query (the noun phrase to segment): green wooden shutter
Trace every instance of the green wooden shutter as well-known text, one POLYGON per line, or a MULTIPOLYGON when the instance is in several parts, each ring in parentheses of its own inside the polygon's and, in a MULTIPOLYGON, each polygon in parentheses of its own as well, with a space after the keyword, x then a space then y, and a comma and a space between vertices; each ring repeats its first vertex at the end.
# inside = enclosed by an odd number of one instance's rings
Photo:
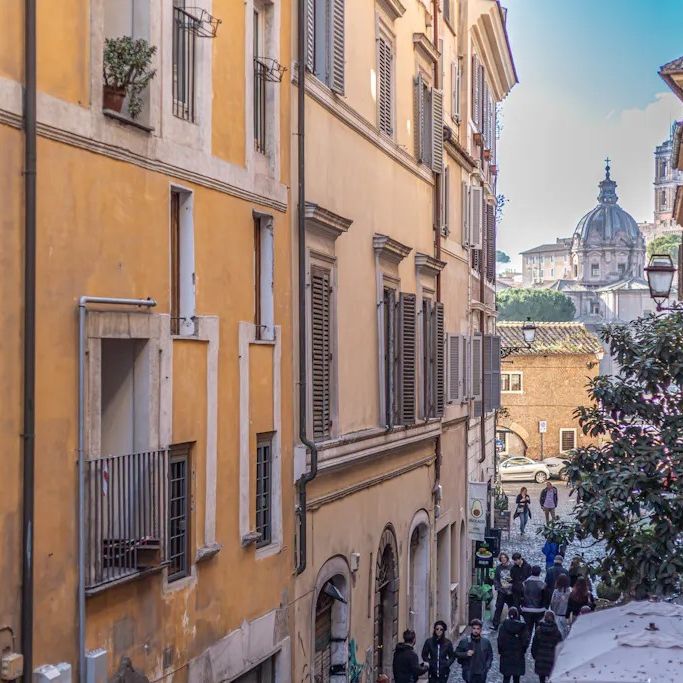
POLYGON ((331 32, 332 36, 331 45, 331 79, 330 86, 332 90, 338 94, 343 95, 345 91, 345 0, 332 0, 331 32))
POLYGON ((416 419, 416 295, 409 293, 400 293, 399 302, 399 342, 400 346, 399 361, 400 401, 399 399, 400 420, 402 424, 413 424, 416 419))
POLYGON ((306 69, 313 74, 315 67, 315 0, 306 0, 306 24, 305 28, 306 32, 306 69))
POLYGON ((393 118, 392 114, 393 110, 393 57, 391 44, 381 36, 378 39, 378 70, 379 86, 378 91, 379 113, 379 129, 389 135, 393 135, 393 118))
POLYGON ((431 137, 431 145, 432 149, 431 158, 431 168, 436 173, 442 173, 443 169, 443 131, 444 127, 443 120, 443 91, 432 88, 431 93, 431 120, 432 124, 431 137))
POLYGON ((311 394, 312 402, 312 419, 313 435, 315 439, 324 439, 329 437, 331 432, 331 362, 332 358, 331 339, 331 271, 313 266, 311 272, 311 338, 312 360, 311 394))
POLYGON ((425 116, 424 87, 424 83, 422 75, 419 72, 414 81, 414 110, 413 131, 416 160, 420 163, 424 162, 423 133, 425 116))
POLYGON ((434 372, 435 374, 433 382, 434 390, 434 417, 443 417, 445 405, 445 334, 444 305, 440 302, 436 302, 433 309, 434 313, 433 338, 434 348, 434 372))

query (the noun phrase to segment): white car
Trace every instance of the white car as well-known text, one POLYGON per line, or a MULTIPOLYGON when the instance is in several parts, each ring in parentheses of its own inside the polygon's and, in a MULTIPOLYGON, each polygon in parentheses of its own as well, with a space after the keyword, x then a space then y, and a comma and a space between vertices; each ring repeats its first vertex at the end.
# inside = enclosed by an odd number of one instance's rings
POLYGON ((538 483, 542 483, 548 480, 551 475, 549 468, 543 463, 536 461, 524 456, 512 456, 501 462, 499 466, 499 472, 501 481, 534 481, 538 483))
POLYGON ((544 458, 542 462, 549 470, 551 478, 566 479, 567 477, 566 468, 569 463, 569 461, 560 457, 550 457, 548 458, 544 458))

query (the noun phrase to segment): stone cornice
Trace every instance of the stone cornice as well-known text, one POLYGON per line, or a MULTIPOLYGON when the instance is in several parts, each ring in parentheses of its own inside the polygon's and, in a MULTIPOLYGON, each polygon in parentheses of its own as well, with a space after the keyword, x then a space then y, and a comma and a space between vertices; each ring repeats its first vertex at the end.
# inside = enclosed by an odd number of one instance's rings
POLYGON ((418 273, 427 275, 431 277, 435 277, 446 267, 446 262, 437 259, 430 255, 419 252, 415 253, 415 264, 418 273))
POLYGON ((429 39, 425 33, 413 33, 413 39, 414 47, 420 49, 426 57, 434 63, 437 63, 439 58, 439 52, 429 39))
POLYGON ((399 19, 405 13, 406 9, 403 5, 399 0, 378 0, 379 5, 387 14, 391 20, 399 19))
POLYGON ((376 232, 373 238, 373 246, 377 255, 390 261, 396 263, 400 263, 413 249, 388 236, 376 232))
POLYGON ((352 223, 352 219, 348 219, 341 216, 321 207, 317 204, 312 202, 306 202, 305 207, 305 215, 307 227, 312 226, 334 240, 347 231, 352 223))

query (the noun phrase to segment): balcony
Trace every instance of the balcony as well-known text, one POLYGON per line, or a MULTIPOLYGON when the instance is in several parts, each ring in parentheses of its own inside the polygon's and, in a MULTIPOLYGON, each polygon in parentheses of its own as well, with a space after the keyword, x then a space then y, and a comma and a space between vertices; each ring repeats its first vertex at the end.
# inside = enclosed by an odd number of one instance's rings
POLYGON ((169 482, 169 458, 167 450, 154 451, 94 458, 85 462, 85 489, 84 512, 86 519, 86 555, 85 580, 86 594, 94 594, 110 586, 136 576, 160 570, 165 565, 166 547, 166 523, 169 482))

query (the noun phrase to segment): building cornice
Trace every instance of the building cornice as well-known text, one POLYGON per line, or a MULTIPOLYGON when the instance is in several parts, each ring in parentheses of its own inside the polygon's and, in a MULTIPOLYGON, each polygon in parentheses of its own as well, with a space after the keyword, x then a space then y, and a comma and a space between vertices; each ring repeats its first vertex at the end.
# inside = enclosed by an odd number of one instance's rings
POLYGON ((465 171, 469 173, 473 173, 477 167, 475 159, 469 154, 464 146, 456 138, 444 139, 444 146, 446 150, 465 171))
POLYGON ((433 44, 426 34, 422 33, 413 33, 413 41, 414 47, 421 51, 425 57, 435 63, 437 63, 439 59, 439 53, 437 48, 433 44))
POLYGON ((319 206, 318 204, 311 202, 306 202, 305 207, 305 215, 307 227, 312 226, 329 237, 335 240, 342 234, 347 232, 353 221, 343 217, 319 206))
POLYGON ((373 237, 373 247, 377 255, 390 261, 399 264, 413 249, 386 235, 375 233, 373 237))
POLYGON ((415 253, 415 263, 418 274, 424 274, 431 277, 436 277, 446 267, 446 262, 437 259, 430 255, 419 252, 415 253))
POLYGON ((401 17, 405 13, 406 9, 402 3, 398 0, 378 0, 378 3, 387 14, 391 20, 395 20, 401 17))

